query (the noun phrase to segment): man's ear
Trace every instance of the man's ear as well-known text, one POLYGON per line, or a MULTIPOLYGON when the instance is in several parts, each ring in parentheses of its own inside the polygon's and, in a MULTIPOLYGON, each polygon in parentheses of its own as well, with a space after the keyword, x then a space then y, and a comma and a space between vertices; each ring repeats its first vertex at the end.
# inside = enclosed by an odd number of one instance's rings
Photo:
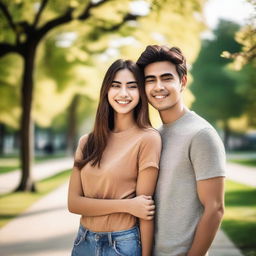
POLYGON ((183 91, 186 87, 187 81, 187 77, 188 76, 184 75, 181 80, 181 91, 183 91))

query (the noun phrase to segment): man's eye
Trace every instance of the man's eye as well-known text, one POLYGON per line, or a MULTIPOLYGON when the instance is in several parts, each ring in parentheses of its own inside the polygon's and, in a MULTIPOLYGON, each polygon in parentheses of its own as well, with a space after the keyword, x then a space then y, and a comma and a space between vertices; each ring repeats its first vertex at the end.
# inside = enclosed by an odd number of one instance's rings
POLYGON ((167 77, 162 80, 166 81, 171 80, 173 78, 169 77, 167 77))

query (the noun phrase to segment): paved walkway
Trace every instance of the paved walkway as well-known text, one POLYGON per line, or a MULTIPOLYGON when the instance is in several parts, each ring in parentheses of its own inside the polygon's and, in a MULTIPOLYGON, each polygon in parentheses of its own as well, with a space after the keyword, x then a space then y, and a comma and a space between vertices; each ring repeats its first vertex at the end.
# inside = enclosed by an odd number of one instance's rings
MULTIPOLYGON (((79 223, 79 216, 69 213, 66 206, 67 190, 67 183, 62 186, 32 205, 32 207, 0 229, 0 251, 1 256, 66 256, 70 255, 70 251, 72 247, 73 242, 79 223)), ((221 230, 218 233, 210 250, 210 256, 242 256, 241 253, 221 230)), ((228 177, 232 179, 232 174, 231 170, 234 166, 228 164, 228 177)), ((244 171, 244 166, 240 167, 241 177, 245 176, 244 171)), ((254 176, 248 179, 254 179, 256 174, 256 168, 254 168, 254 173, 249 174, 254 176)), ((48 170, 52 169, 52 164, 49 166, 45 165, 48 170)), ((71 164, 67 167, 66 165, 64 169, 70 168, 71 164)))
MULTIPOLYGON (((53 175, 67 169, 71 168, 73 164, 73 159, 72 157, 68 157, 66 158, 48 160, 45 162, 37 164, 32 168, 32 177, 37 181, 53 175)), ((5 174, 0 174, 0 194, 7 193, 13 191, 18 186, 21 176, 21 172, 20 170, 16 170, 5 174)))
POLYGON ((234 163, 228 163, 227 166, 227 178, 229 179, 245 185, 250 185, 248 186, 256 187, 256 167, 246 166, 234 163))

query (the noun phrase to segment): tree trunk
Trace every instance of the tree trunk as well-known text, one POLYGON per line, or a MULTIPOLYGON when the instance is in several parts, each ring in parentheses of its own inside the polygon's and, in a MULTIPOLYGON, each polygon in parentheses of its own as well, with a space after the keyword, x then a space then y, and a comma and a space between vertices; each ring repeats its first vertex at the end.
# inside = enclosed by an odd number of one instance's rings
POLYGON ((68 115, 68 122, 67 141, 67 150, 69 154, 73 154, 75 150, 76 143, 75 139, 77 134, 77 120, 76 116, 77 114, 77 110, 79 99, 79 95, 75 95, 70 105, 68 115))
POLYGON ((225 122, 224 125, 224 136, 223 141, 224 139, 224 145, 226 150, 229 150, 229 141, 230 133, 230 129, 227 122, 225 122))
POLYGON ((5 125, 1 123, 0 124, 0 155, 3 155, 4 153, 4 146, 5 132, 5 125))
POLYGON ((34 127, 33 122, 31 118, 31 111, 33 95, 33 76, 34 64, 35 58, 36 44, 31 42, 26 45, 27 47, 23 54, 24 60, 24 71, 23 75, 21 92, 22 102, 21 133, 20 131, 21 140, 20 138, 21 146, 21 160, 22 176, 18 187, 15 191, 30 191, 35 192, 36 190, 34 181, 32 179, 31 169, 33 161, 34 153, 34 127))

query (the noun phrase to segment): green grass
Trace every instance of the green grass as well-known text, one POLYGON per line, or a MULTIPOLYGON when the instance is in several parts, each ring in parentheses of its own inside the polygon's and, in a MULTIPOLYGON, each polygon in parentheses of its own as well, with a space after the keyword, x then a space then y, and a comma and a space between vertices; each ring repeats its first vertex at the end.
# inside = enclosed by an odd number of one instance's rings
POLYGON ((226 208, 224 218, 222 224, 222 228, 231 239, 242 251, 246 256, 256 256, 256 193, 256 189, 254 188, 230 181, 226 181, 226 189, 225 202, 226 208))
POLYGON ((229 160, 229 162, 237 163, 240 164, 250 166, 256 166, 256 159, 247 159, 243 160, 229 160))
POLYGON ((0 227, 1 227, 25 210, 35 202, 42 197, 55 189, 66 181, 67 181, 70 174, 70 170, 66 170, 53 176, 40 181, 36 184, 38 192, 34 193, 23 192, 11 193, 0 195, 0 227))
MULTIPOLYGON (((17 156, 1 156, 0 161, 0 174, 8 173, 9 172, 16 170, 20 168, 20 164, 19 160, 17 156)), ((43 162, 47 160, 56 159, 65 157, 66 155, 62 153, 63 154, 57 154, 46 156, 37 156, 35 160, 35 163, 39 163, 43 162)))

